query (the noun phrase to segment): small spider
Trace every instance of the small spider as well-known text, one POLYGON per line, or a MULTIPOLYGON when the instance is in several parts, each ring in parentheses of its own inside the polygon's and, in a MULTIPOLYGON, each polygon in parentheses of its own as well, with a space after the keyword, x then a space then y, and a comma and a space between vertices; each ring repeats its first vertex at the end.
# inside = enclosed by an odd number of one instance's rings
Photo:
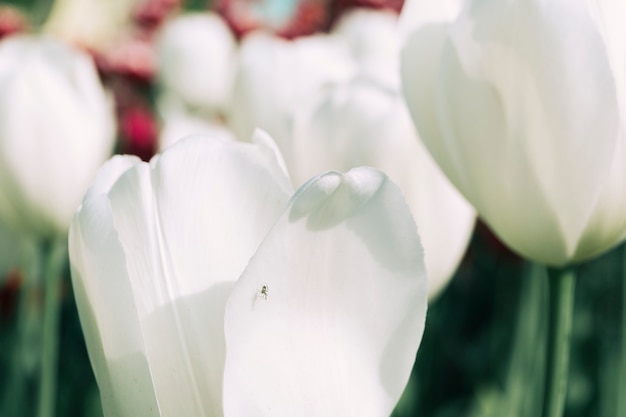
POLYGON ((268 296, 268 287, 267 285, 263 285, 261 289, 259 291, 259 296, 263 298, 265 300, 267 300, 268 296))

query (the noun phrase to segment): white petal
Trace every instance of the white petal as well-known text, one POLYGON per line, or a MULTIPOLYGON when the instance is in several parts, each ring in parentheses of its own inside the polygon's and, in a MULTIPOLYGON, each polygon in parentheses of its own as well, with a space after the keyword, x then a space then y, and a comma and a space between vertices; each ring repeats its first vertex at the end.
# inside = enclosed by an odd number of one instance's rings
POLYGON ((401 189, 416 221, 425 250, 427 270, 429 274, 431 296, 436 295, 453 275, 466 249, 473 227, 475 215, 471 207, 451 184, 435 164, 418 137, 403 99, 400 95, 368 80, 356 79, 351 82, 327 88, 313 105, 298 113, 293 137, 292 158, 289 165, 295 184, 300 184, 312 176, 328 170, 346 171, 357 166, 372 166, 385 172, 401 189))
POLYGON ((264 241, 233 290, 226 309, 225 326, 227 345, 227 359, 224 382, 224 412, 228 417, 269 416, 379 416, 389 415, 407 382, 424 327, 427 293, 422 251, 413 221, 398 189, 381 173, 371 168, 357 168, 344 175, 331 172, 311 180, 296 193, 289 208, 264 241), (268 294, 261 293, 264 285, 268 294))
POLYGON ((223 110, 228 103, 231 91, 235 57, 235 40, 229 28, 218 14, 205 12, 206 13, 191 13, 179 16, 166 24, 163 28, 158 39, 157 50, 159 78, 165 89, 178 96, 191 107, 200 109, 208 113, 213 113, 223 110))
POLYGON ((626 136, 623 132, 616 148, 609 178, 603 188, 587 227, 577 248, 574 260, 578 262, 588 259, 605 251, 623 241, 626 236, 626 193, 623 192, 626 188, 626 136))
POLYGON ((152 163, 151 170, 146 164, 125 174, 109 193, 117 227, 127 258, 128 269, 142 325, 148 358, 160 407, 164 415, 217 416, 221 413, 222 372, 224 363, 223 310, 231 285, 240 274, 262 239, 285 206, 291 191, 288 180, 274 159, 274 152, 260 145, 243 144, 217 138, 197 136, 183 140, 171 147, 152 163))
POLYGON ((395 89, 399 88, 400 40, 398 29, 398 19, 396 14, 388 10, 371 10, 363 8, 356 8, 343 15, 337 25, 333 30, 333 33, 346 39, 349 45, 350 51, 358 66, 358 71, 362 74, 395 89))
POLYGON ((116 157, 104 167, 73 223, 70 249, 81 316, 99 385, 106 396, 107 416, 139 416, 145 408, 143 401, 154 397, 150 406, 155 415, 179 415, 191 417, 221 416, 224 345, 223 322, 224 306, 232 286, 265 235, 287 204, 291 191, 289 180, 276 160, 275 146, 244 144, 212 137, 192 137, 178 142, 149 164, 127 157, 116 157), (143 398, 136 390, 154 391, 153 397, 143 398), (137 390, 130 389, 127 385, 138 383, 137 390), (122 299, 118 302, 112 298, 115 294, 122 299))
POLYGON ((286 156, 291 133, 292 113, 294 109, 318 92, 323 85, 350 77, 353 71, 353 64, 343 44, 333 37, 320 35, 307 37, 292 41, 286 41, 266 34, 256 33, 248 36, 244 39, 240 51, 229 117, 229 123, 238 139, 247 141, 257 127, 269 133, 286 156))
POLYGON ((100 168, 94 181, 88 190, 84 198, 85 202, 102 194, 107 194, 115 183, 125 172, 141 163, 141 161, 137 156, 121 155, 115 155, 100 168))
POLYGON ((158 416, 159 412, 146 356, 140 321, 125 262, 125 255, 118 238, 108 200, 104 194, 85 202, 82 209, 75 216, 70 229, 69 240, 69 252, 71 261, 73 288, 92 366, 96 376, 106 417, 158 416))

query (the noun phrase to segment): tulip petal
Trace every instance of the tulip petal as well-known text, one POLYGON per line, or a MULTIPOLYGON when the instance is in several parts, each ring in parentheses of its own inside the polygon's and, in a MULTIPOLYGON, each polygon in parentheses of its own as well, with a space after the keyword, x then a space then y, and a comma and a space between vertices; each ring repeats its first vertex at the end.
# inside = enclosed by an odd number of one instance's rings
POLYGON ((163 415, 206 416, 221 416, 221 390, 224 359, 223 310, 231 285, 239 275, 265 235, 286 205, 291 192, 290 183, 279 163, 273 149, 267 146, 239 143, 228 140, 198 136, 185 139, 174 145, 149 165, 143 164, 128 172, 114 185, 109 194, 116 226, 127 260, 128 273, 141 323, 148 361, 157 394, 158 403, 163 415))
POLYGON ((247 140, 257 127, 268 132, 279 146, 285 157, 289 159, 289 146, 293 109, 309 99, 327 83, 348 79, 354 73, 354 64, 343 44, 335 37, 328 35, 320 35, 305 37, 292 41, 287 41, 260 32, 246 36, 241 46, 233 89, 229 118, 229 124, 236 136, 241 140, 247 140))
POLYGON ((125 256, 117 235, 108 199, 103 194, 85 202, 83 209, 76 215, 70 229, 69 248, 71 258, 73 287, 92 366, 96 375, 105 417, 138 416, 159 416, 159 410, 147 361, 140 321, 125 264, 125 256))
POLYGON ((229 417, 270 416, 381 416, 390 414, 408 379, 424 327, 427 298, 427 289, 422 250, 414 222, 398 188, 379 171, 371 168, 355 168, 345 175, 329 172, 311 180, 295 194, 288 209, 264 241, 234 288, 226 308, 225 325, 227 354, 224 383, 224 414, 229 417))
POLYGON ((429 289, 433 297, 441 290, 455 271, 468 244, 475 218, 474 210, 458 192, 432 160, 417 134, 403 99, 401 95, 367 79, 358 78, 348 83, 331 85, 323 91, 315 102, 298 112, 295 122, 290 170, 295 184, 300 184, 312 176, 328 170, 346 171, 356 166, 369 166, 382 170, 402 190, 416 222, 425 250, 426 264, 430 282, 429 289))

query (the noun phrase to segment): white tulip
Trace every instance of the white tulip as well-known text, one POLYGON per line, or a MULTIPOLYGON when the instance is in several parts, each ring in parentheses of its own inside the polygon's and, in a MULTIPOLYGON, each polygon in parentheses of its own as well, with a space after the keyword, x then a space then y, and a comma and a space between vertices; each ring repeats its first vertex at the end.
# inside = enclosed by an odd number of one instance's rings
POLYGON ((432 19, 423 19, 416 25, 403 51, 402 70, 405 95, 419 132, 435 160, 501 239, 524 257, 555 266, 585 260, 617 244, 626 233, 626 151, 624 131, 625 116, 626 38, 623 23, 626 18, 626 3, 606 0, 581 2, 525 0, 482 1, 450 2, 457 5, 456 13, 434 13, 432 19))
POLYGON ((83 47, 99 50, 111 45, 120 35, 120 29, 130 24, 132 12, 140 0, 55 0, 49 16, 44 25, 44 31, 48 33, 78 44, 83 47))
POLYGON ((98 168, 110 155, 115 135, 115 128, 112 104, 101 85, 94 67, 89 57, 51 39, 23 36, 7 38, 0 45, 0 215, 8 225, 42 236, 66 233, 75 210, 98 168))
POLYGON ((203 13, 191 13, 178 16, 163 27, 157 41, 157 74, 165 93, 175 97, 190 108, 209 115, 222 112, 229 102, 236 55, 236 46, 234 36, 220 16, 214 13, 205 12, 203 13))
POLYGON ((372 166, 385 172, 401 189, 416 221, 425 250, 425 258, 429 279, 430 298, 436 296, 454 274, 469 242, 475 219, 474 210, 450 183, 433 161, 417 135, 403 97, 398 93, 368 79, 356 79, 348 83, 338 84, 328 88, 309 106, 297 113, 290 154, 284 155, 295 185, 300 184, 316 173, 331 169, 345 171, 357 166, 372 166))
POLYGON ((354 64, 344 43, 335 37, 326 35, 308 36, 291 41, 285 40, 263 33, 253 33, 244 39, 240 52, 229 117, 229 122, 235 135, 241 139, 247 139, 257 127, 269 132, 283 150, 289 144, 292 128, 292 111, 311 99, 327 83, 349 79, 354 71, 354 64))
POLYGON ((396 14, 389 10, 377 10, 361 8, 356 8, 344 15, 333 30, 333 34, 346 39, 349 46, 349 50, 358 67, 358 72, 363 75, 374 79, 394 89, 400 89, 399 65, 400 61, 400 32, 398 28, 398 19, 396 14))
POLYGON ((70 257, 77 302, 91 360, 100 389, 105 416, 242 416, 389 416, 407 381, 424 328, 427 289, 421 248, 412 218, 398 190, 381 172, 365 167, 343 174, 332 172, 315 177, 291 197, 291 186, 272 141, 259 132, 252 144, 207 137, 192 137, 175 144, 148 164, 131 157, 116 157, 104 166, 76 215, 70 231, 70 257))

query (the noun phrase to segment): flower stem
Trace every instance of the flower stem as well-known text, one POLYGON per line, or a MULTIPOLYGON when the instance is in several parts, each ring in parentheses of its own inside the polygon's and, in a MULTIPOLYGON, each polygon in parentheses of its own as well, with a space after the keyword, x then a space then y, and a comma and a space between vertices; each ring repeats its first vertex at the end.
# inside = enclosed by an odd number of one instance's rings
POLYGON ((45 267, 45 301, 43 323, 43 339, 42 343, 38 410, 37 417, 53 417, 55 408, 57 363, 58 359, 58 340, 62 276, 61 272, 66 258, 66 249, 64 241, 58 241, 49 245, 45 267))
POLYGON ((547 362, 547 370, 544 403, 544 417, 562 417, 564 409, 567 388, 569 357, 574 301, 575 273, 573 267, 567 267, 560 269, 548 268, 549 282, 549 295, 550 299, 547 362))
POLYGON ((619 394, 626 392, 626 313, 626 245, 624 245, 622 249, 622 289, 621 322, 621 349, 619 362, 619 374, 617 402, 617 411, 616 416, 621 417, 626 417, 626 396, 619 394))
POLYGON ((536 416, 541 414, 545 368, 545 352, 536 350, 536 346, 545 344, 546 334, 546 328, 544 318, 547 311, 547 284, 544 266, 529 262, 525 267, 525 272, 522 278, 516 323, 506 384, 506 404, 502 415, 513 416, 536 416))
POLYGON ((31 376, 29 370, 28 362, 34 346, 38 346, 40 329, 38 325, 39 321, 39 314, 37 305, 34 301, 34 296, 37 292, 40 280, 42 258, 42 254, 38 245, 23 244, 21 265, 20 269, 22 273, 22 282, 19 292, 19 296, 16 325, 15 336, 12 340, 12 348, 8 382, 4 397, 1 415, 16 416, 25 414, 25 395, 27 383, 31 376))

